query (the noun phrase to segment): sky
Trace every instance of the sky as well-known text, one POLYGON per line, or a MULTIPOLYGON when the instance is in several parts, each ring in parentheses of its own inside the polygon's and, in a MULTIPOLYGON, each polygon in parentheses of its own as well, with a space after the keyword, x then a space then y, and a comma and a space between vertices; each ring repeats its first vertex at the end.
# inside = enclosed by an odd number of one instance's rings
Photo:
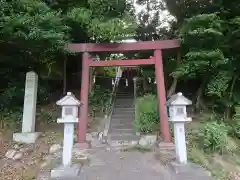
MULTIPOLYGON (((160 27, 158 28, 165 27, 169 27, 169 23, 168 22, 174 19, 174 17, 170 15, 170 13, 166 10, 164 10, 160 12, 160 21, 162 22, 160 27)), ((135 2, 138 0, 130 0, 133 1, 134 7, 135 7, 136 15, 140 13, 142 11, 146 11, 146 5, 139 5, 135 2)), ((126 40, 123 40, 123 42, 136 42, 136 40, 134 39, 130 39, 126 40)), ((160 1, 162 0, 158 0, 160 1)))

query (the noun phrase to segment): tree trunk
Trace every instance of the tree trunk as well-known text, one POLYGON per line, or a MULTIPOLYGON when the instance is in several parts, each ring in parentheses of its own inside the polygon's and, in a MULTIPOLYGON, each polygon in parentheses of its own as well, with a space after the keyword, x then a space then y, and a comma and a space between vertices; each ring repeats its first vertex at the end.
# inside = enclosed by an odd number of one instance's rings
POLYGON ((197 111, 201 110, 200 109, 200 108, 205 109, 206 109, 206 108, 202 100, 202 96, 204 91, 204 89, 208 80, 208 77, 205 77, 197 92, 196 97, 196 101, 195 106, 197 111))
MULTIPOLYGON (((167 93, 167 98, 169 98, 175 93, 178 81, 178 77, 174 77, 172 84, 170 88, 167 93)), ((177 64, 176 68, 178 68, 180 66, 181 60, 181 54, 179 50, 177 57, 177 64)))
POLYGON ((175 93, 178 81, 178 78, 174 78, 173 82, 170 88, 167 93, 167 98, 169 98, 175 93))
POLYGON ((147 81, 145 77, 144 76, 142 81, 143 83, 143 87, 144 95, 147 91, 147 81))
MULTIPOLYGON (((234 76, 232 82, 229 92, 229 99, 228 97, 230 103, 231 100, 232 101, 233 94, 233 90, 237 79, 237 76, 234 76)), ((231 111, 233 106, 232 103, 229 107, 228 105, 225 112, 225 117, 226 119, 230 119, 231 117, 231 111)))
POLYGON ((63 72, 63 94, 67 94, 66 93, 67 79, 66 74, 67 62, 66 55, 64 55, 64 59, 63 72))

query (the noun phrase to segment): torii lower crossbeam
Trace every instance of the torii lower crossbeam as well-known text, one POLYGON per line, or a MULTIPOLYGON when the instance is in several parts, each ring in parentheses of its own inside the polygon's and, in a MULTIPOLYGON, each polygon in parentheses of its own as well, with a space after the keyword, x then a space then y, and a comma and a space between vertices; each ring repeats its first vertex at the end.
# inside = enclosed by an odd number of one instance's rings
POLYGON ((114 66, 128 66, 145 65, 150 65, 155 64, 154 59, 136 59, 134 60, 118 60, 102 61, 91 61, 89 62, 89 66, 96 67, 114 66))

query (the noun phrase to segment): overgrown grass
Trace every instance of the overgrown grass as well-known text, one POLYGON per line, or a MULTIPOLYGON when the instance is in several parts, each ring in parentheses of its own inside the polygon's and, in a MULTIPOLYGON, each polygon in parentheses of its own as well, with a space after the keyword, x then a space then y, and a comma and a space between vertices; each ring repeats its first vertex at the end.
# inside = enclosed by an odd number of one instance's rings
POLYGON ((201 121, 195 120, 187 125, 187 129, 188 149, 188 156, 190 160, 202 166, 207 169, 211 172, 213 176, 220 180, 228 180, 231 173, 239 173, 240 167, 239 145, 239 141, 238 141, 236 136, 228 136, 231 134, 232 128, 229 127, 229 121, 225 121, 221 118, 215 116, 211 116, 211 118, 201 121))
POLYGON ((153 132, 157 130, 156 127, 159 127, 159 117, 157 100, 156 96, 151 94, 147 94, 149 95, 146 95, 137 99, 136 106, 136 116, 134 121, 134 125, 137 131, 144 133, 149 133, 153 132))

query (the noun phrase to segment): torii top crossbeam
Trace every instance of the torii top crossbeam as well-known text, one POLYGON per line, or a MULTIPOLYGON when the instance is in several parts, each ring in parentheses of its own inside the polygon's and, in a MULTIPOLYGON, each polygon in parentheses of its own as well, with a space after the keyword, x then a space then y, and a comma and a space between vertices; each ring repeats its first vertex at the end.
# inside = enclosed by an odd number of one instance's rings
POLYGON ((73 52, 115 52, 134 51, 150 50, 161 49, 166 49, 179 48, 180 46, 180 44, 178 40, 163 40, 161 41, 145 41, 141 42, 125 43, 110 43, 106 44, 102 43, 96 44, 90 43, 86 44, 82 43, 81 44, 77 43, 68 44, 66 48, 73 52))

